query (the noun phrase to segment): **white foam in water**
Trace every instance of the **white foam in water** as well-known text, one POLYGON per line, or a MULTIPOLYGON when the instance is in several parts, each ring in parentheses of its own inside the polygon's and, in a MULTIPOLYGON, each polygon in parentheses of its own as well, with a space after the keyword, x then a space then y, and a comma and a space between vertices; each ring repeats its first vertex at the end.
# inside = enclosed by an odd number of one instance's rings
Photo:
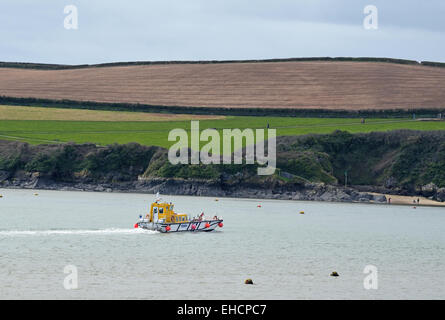
POLYGON ((74 235, 95 234, 99 235, 120 234, 154 234, 158 231, 146 230, 140 228, 130 229, 108 228, 110 229, 88 230, 18 230, 4 231, 0 231, 0 236, 22 236, 35 235, 39 236, 52 235, 74 235))

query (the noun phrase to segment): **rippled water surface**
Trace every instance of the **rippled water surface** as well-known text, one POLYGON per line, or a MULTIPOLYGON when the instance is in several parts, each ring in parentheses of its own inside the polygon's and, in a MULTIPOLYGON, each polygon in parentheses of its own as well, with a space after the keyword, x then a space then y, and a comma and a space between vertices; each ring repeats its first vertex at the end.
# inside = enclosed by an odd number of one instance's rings
POLYGON ((445 299, 445 210, 441 208, 417 208, 398 206, 231 199, 171 196, 164 196, 164 200, 173 201, 178 211, 195 215, 202 211, 209 215, 219 214, 224 217, 224 227, 212 233, 161 234, 132 228, 139 215, 145 213, 154 196, 137 194, 63 192, 43 191, 12 190, 0 190, 0 269, 0 299, 119 299, 383 299, 445 299), (75 290, 64 290, 64 268, 68 265, 77 266, 79 287, 75 290), (363 284, 366 275, 362 272, 368 264, 378 268, 378 290, 365 290, 363 284), (250 286, 242 284, 246 278, 252 278, 256 285, 250 286), (331 271, 338 271, 340 278, 330 277, 331 271))

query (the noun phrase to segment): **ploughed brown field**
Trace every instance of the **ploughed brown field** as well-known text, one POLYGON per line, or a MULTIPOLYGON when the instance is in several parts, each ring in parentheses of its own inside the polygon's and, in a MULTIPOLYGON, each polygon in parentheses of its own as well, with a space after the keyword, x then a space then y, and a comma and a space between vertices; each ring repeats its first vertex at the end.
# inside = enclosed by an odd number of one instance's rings
POLYGON ((169 106, 255 108, 313 108, 347 110, 380 109, 404 109, 441 108, 445 107, 445 68, 372 62, 316 62, 282 62, 150 65, 122 66, 64 70, 41 70, 6 68, 0 68, 0 96, 25 97, 84 101, 135 103, 169 106))

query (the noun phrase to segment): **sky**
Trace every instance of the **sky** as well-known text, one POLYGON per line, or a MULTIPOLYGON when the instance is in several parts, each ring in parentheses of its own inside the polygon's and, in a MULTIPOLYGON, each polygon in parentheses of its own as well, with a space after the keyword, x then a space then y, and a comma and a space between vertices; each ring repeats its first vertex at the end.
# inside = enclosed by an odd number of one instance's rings
POLYGON ((0 61, 72 64, 88 64, 124 61, 266 59, 273 58, 310 57, 384 57, 445 62, 445 0, 439 0, 231 0, 34 0, 0 0, 0 61), (363 24, 365 17, 364 8, 368 5, 374 5, 378 11, 377 29, 366 29, 363 24), (73 5, 77 8, 78 29, 65 29, 64 21, 69 14, 63 13, 66 5, 73 5))

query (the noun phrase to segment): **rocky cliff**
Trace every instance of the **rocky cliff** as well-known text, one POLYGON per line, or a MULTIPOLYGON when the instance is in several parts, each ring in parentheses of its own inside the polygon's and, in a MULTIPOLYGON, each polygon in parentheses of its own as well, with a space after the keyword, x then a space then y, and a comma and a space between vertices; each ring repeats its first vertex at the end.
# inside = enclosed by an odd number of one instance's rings
POLYGON ((445 201, 445 132, 400 131, 363 134, 351 134, 339 131, 328 135, 312 135, 296 137, 280 137, 277 142, 277 170, 273 176, 257 176, 257 165, 172 165, 167 158, 167 150, 159 147, 149 147, 136 144, 101 146, 90 144, 34 145, 18 142, 0 141, 0 187, 11 188, 139 192, 207 196, 332 201, 386 202, 384 197, 371 195, 377 193, 408 195, 422 195, 434 200, 445 201))

